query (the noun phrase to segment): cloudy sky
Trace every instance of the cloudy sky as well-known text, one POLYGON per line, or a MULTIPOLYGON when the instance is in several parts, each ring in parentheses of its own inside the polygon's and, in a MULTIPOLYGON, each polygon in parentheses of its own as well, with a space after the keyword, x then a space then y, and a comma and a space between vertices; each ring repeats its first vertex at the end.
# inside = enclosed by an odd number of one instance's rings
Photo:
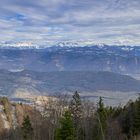
POLYGON ((0 0, 0 42, 8 41, 12 41, 16 42, 21 41, 30 41, 39 44, 51 42, 67 41, 74 40, 82 40, 84 41, 91 40, 96 43, 102 43, 113 44, 118 43, 125 44, 140 45, 140 0, 0 0))

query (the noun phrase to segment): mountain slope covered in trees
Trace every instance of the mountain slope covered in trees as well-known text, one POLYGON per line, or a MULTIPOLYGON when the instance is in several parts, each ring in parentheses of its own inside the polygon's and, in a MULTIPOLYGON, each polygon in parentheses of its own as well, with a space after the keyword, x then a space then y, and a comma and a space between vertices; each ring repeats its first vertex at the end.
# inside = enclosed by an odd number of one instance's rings
POLYGON ((41 95, 45 93, 48 94, 58 94, 66 92, 72 92, 76 89, 80 92, 88 92, 92 93, 98 91, 107 91, 118 92, 116 91, 125 92, 139 92, 140 90, 140 81, 133 78, 129 76, 125 75, 118 74, 110 72, 105 72, 79 71, 65 71, 57 72, 59 71, 49 72, 39 72, 29 71, 25 70, 20 72, 12 72, 4 70, 0 70, 0 84, 1 94, 6 95, 12 96, 16 90, 17 89, 19 88, 24 89, 28 89, 34 92, 34 94, 39 94, 41 95))
POLYGON ((130 101, 124 106, 113 107, 109 106, 105 106, 101 96, 96 106, 94 103, 87 100, 82 100, 76 91, 70 100, 67 96, 60 96, 57 100, 53 100, 47 101, 47 105, 45 102, 41 110, 35 106, 32 106, 20 104, 10 103, 7 98, 1 98, 0 101, 1 110, 0 115, 0 139, 3 140, 139 140, 140 138, 140 110, 139 112, 140 106, 140 97, 134 102, 130 101), (14 106, 16 108, 15 113, 15 118, 12 112, 14 106), (8 123, 9 127, 5 124, 8 123))

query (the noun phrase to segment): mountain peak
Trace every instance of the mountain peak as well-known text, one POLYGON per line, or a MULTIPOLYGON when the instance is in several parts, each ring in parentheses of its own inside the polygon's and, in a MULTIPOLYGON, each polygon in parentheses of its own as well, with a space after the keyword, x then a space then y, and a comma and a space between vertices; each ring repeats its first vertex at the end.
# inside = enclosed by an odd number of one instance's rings
POLYGON ((7 49, 11 48, 24 49, 41 49, 53 47, 58 47, 62 48, 66 47, 67 48, 82 47, 88 47, 97 46, 102 49, 103 48, 107 46, 110 47, 108 46, 113 46, 120 47, 120 46, 124 48, 124 49, 128 49, 128 47, 135 47, 135 46, 116 43, 114 45, 112 44, 96 43, 93 41, 88 40, 86 41, 81 40, 79 41, 73 40, 75 41, 66 41, 56 42, 48 43, 41 45, 36 44, 31 42, 26 41, 24 42, 4 42, 0 43, 0 48, 7 48, 5 49, 9 48, 7 49))
POLYGON ((35 44, 34 44, 31 42, 15 42, 17 43, 10 42, 6 42, 1 44, 0 43, 0 47, 5 48, 11 48, 9 47, 14 48, 25 49, 28 48, 26 49, 31 48, 39 48, 39 46, 35 44))

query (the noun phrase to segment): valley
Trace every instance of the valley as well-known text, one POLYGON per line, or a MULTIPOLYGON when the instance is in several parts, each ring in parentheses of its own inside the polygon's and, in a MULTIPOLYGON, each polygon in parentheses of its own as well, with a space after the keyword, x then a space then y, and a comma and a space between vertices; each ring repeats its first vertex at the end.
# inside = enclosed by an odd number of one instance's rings
POLYGON ((20 99, 21 101, 26 100, 29 102, 39 96, 58 96, 64 94, 70 95, 70 96, 76 91, 78 91, 82 98, 85 98, 96 101, 100 96, 104 98, 105 98, 105 102, 109 105, 113 105, 124 104, 130 99, 136 99, 138 96, 139 91, 140 93, 140 81, 133 78, 129 76, 110 72, 104 72, 82 71, 64 71, 42 72, 38 72, 26 70, 15 72, 13 72, 5 70, 0 70, 0 88, 1 96, 5 96, 11 99, 15 100, 20 99))

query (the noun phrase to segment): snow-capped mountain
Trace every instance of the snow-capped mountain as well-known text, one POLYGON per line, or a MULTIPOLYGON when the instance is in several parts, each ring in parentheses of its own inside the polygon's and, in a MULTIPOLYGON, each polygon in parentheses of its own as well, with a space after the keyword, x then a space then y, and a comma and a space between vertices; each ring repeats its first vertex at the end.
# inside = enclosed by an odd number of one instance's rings
POLYGON ((31 42, 18 42, 14 43, 10 42, 5 42, 7 43, 1 43, 0 46, 2 48, 11 48, 24 49, 29 49, 34 48, 35 49, 39 49, 39 46, 35 44, 34 44, 31 42))
POLYGON ((55 45, 55 46, 64 47, 77 47, 81 45, 77 42, 60 42, 56 44, 55 45))
POLYGON ((9 42, 5 42, 0 44, 0 47, 3 48, 12 48, 27 49, 40 49, 50 47, 55 47, 53 46, 58 47, 69 47, 69 48, 73 47, 77 47, 92 46, 94 45, 103 46, 103 44, 95 44, 94 42, 88 41, 87 42, 83 41, 63 41, 63 42, 47 43, 43 45, 38 45, 31 42, 15 42, 17 43, 9 42))
POLYGON ((21 69, 25 69, 37 71, 92 71, 109 71, 117 73, 126 73, 124 74, 130 73, 135 74, 140 73, 140 46, 113 45, 99 44, 95 44, 92 42, 86 42, 80 41, 82 42, 65 42, 57 43, 54 45, 48 47, 48 45, 39 46, 32 43, 25 42, 12 44, 13 43, 5 43, 3 46, 1 43, 0 52, 0 64, 1 68, 15 71, 21 69))
POLYGON ((69 48, 78 47, 87 47, 98 46, 99 48, 103 48, 107 46, 109 47, 112 46, 110 47, 115 46, 120 47, 124 50, 132 50, 134 46, 135 47, 137 46, 125 45, 121 45, 118 43, 117 43, 114 45, 109 45, 102 43, 96 43, 93 41, 86 41, 80 40, 82 41, 70 41, 54 42, 47 42, 47 43, 42 45, 38 45, 34 43, 30 42, 6 42, 0 43, 0 48, 10 48, 8 49, 12 48, 10 49, 14 48, 19 49, 17 48, 22 49, 41 49, 53 47, 61 47, 61 48, 65 47, 69 48))

